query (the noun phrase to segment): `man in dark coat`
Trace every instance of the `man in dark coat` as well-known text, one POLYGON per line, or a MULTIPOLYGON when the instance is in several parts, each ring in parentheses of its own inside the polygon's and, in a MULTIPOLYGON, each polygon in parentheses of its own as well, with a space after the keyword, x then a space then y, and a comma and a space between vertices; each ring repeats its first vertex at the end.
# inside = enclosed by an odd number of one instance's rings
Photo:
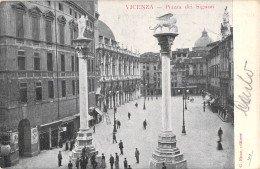
POLYGON ((127 169, 132 169, 130 165, 129 164, 127 169))
POLYGON ((85 158, 82 154, 80 161, 80 163, 81 169, 87 168, 86 167, 85 158))
POLYGON ((143 123, 143 126, 145 130, 147 125, 146 119, 143 123))
POLYGON ((68 169, 72 169, 73 165, 71 162, 71 159, 68 164, 68 169))
POLYGON ((205 104, 206 104, 204 100, 203 107, 204 113, 205 111, 205 104))
POLYGON ((128 164, 127 166, 127 161, 125 157, 124 162, 124 169, 128 169, 127 168, 128 164))
POLYGON ((114 132, 113 133, 113 143, 116 142, 117 144, 116 136, 114 132))
POLYGON ((140 154, 138 149, 136 147, 135 155, 136 159, 136 163, 139 163, 139 156, 140 154))
POLYGON ((58 165, 59 167, 63 165, 61 164, 62 162, 62 156, 61 151, 59 151, 58 158, 58 165))
POLYGON ((115 157, 117 161, 119 161, 119 157, 117 153, 115 153, 115 157))
POLYGON ((82 155, 85 156, 86 152, 86 147, 85 145, 82 149, 82 155))
POLYGON ((223 132, 221 128, 221 126, 218 131, 219 140, 221 143, 222 139, 222 136, 223 132))
POLYGON ((113 169, 114 162, 114 158, 110 153, 110 161, 111 169, 113 169))
POLYGON ((119 120, 117 120, 117 129, 119 129, 121 124, 119 120))
POLYGON ((123 155, 123 147, 124 149, 123 144, 122 140, 120 140, 119 147, 120 151, 120 155, 123 155))
POLYGON ((76 165, 76 168, 79 169, 80 160, 77 156, 76 163, 75 161, 76 165))
POLYGON ((96 158, 96 154, 94 152, 93 155, 91 157, 91 163, 93 167, 93 169, 96 169, 97 165, 96 158))
POLYGON ((130 120, 131 115, 129 111, 128 114, 128 119, 130 120))

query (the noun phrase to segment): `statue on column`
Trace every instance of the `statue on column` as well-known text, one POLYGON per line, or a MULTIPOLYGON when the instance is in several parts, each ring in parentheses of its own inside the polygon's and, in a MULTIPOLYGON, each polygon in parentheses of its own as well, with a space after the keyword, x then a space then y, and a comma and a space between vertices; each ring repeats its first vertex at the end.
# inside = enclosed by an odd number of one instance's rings
POLYGON ((162 33, 162 28, 165 27, 167 27, 169 29, 168 32, 173 32, 177 33, 178 31, 177 24, 176 26, 177 20, 175 17, 171 17, 174 15, 171 13, 167 13, 169 14, 166 14, 162 16, 155 18, 160 21, 157 25, 153 27, 154 28, 149 27, 150 30, 154 30, 154 33, 156 33, 156 31, 159 27, 161 31, 162 33))
POLYGON ((88 17, 86 16, 81 15, 80 19, 78 21, 78 28, 79 32, 78 35, 78 39, 86 38, 84 36, 84 34, 86 27, 86 22, 88 19, 88 17))
POLYGON ((229 35, 231 34, 229 20, 229 11, 228 13, 227 8, 226 6, 223 16, 223 23, 221 23, 221 31, 222 39, 223 39, 229 35))

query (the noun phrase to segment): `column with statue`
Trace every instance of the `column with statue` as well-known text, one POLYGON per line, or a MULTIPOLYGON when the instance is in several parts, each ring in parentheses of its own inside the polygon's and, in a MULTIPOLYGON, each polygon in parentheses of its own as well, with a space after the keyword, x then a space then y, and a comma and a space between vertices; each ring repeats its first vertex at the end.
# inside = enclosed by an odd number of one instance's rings
MULTIPOLYGON (((78 21, 78 30, 79 34, 77 39, 73 40, 73 43, 77 52, 79 60, 79 97, 80 105, 79 103, 80 109, 80 127, 76 140, 75 147, 72 152, 72 157, 70 157, 74 160, 81 157, 82 150, 85 146, 86 148, 86 152, 89 157, 93 155, 93 154, 97 155, 98 153, 94 145, 93 135, 92 130, 90 130, 88 122, 89 120, 90 115, 88 113, 88 78, 87 65, 88 45, 93 40, 85 37, 84 38, 84 34, 86 27, 86 23, 88 19, 87 16, 85 17, 82 15, 80 19, 78 21)), ((99 157, 95 157, 97 162, 100 160, 99 157)))
POLYGON ((176 141, 176 136, 173 132, 172 127, 172 120, 171 122, 172 117, 171 104, 172 106, 171 97, 171 88, 170 67, 171 47, 175 38, 178 34, 178 29, 176 25, 177 20, 172 16, 174 15, 170 13, 165 15, 158 17, 159 23, 153 28, 149 28, 155 31, 153 35, 157 39, 161 48, 160 55, 161 53, 162 67, 162 128, 161 132, 158 137, 158 146, 154 152, 152 153, 152 157, 150 161, 150 169, 161 169, 164 162, 167 168, 176 169, 187 169, 187 163, 182 154, 179 148, 177 148, 176 141))

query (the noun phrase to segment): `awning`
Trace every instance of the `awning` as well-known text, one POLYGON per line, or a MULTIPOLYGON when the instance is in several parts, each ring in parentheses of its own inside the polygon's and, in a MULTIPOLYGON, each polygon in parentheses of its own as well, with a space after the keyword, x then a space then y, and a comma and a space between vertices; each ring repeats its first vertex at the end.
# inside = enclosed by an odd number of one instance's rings
POLYGON ((71 116, 61 119, 63 123, 67 123, 72 121, 76 118, 73 114, 73 116, 71 116))
POLYGON ((100 95, 101 89, 101 87, 98 87, 96 90, 96 94, 99 95, 100 95))
POLYGON ((52 131, 53 130, 58 129, 58 128, 62 123, 61 119, 60 121, 59 119, 58 121, 56 121, 48 123, 41 125, 40 124, 39 133, 44 133, 49 132, 50 127, 52 131))
POLYGON ((99 108, 95 108, 95 110, 98 114, 103 115, 103 113, 99 108))

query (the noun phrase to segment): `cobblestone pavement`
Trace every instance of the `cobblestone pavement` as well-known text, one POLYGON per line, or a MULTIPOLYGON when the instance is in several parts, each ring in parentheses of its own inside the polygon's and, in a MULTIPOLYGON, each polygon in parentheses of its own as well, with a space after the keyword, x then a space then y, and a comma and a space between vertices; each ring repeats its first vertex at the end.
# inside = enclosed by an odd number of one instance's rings
MULTIPOLYGON (((234 145, 233 141, 234 133, 234 127, 229 123, 224 122, 215 114, 206 107, 206 112, 203 112, 203 101, 201 96, 194 96, 195 101, 191 103, 192 102, 187 101, 187 109, 185 112, 185 122, 187 135, 182 135, 182 96, 172 97, 172 121, 173 131, 176 136, 177 142, 177 146, 184 155, 184 157, 187 161, 187 165, 189 169, 229 169, 234 168, 234 145), (216 150, 218 137, 217 133, 220 126, 224 132, 222 143, 224 150, 220 151, 216 150)), ((123 159, 126 158, 133 169, 149 169, 149 161, 153 152, 157 146, 157 138, 161 128, 161 98, 146 101, 146 110, 143 110, 143 105, 144 99, 142 98, 136 101, 132 101, 117 108, 116 118, 121 121, 121 127, 117 133, 117 141, 123 140, 124 146, 124 155, 120 155, 120 160, 119 162, 120 168, 123 168, 123 159), (140 152, 140 163, 136 164, 134 153, 135 153, 135 148, 138 148, 140 152), (147 130, 143 130, 142 123, 146 119, 148 123, 147 130), (131 112, 131 118, 129 121, 126 113, 131 112), (138 109, 133 105, 138 101, 138 109)), ((57 156, 59 149, 48 150, 50 151, 41 152, 38 156, 30 158, 25 158, 21 159, 18 165, 8 168, 9 169, 26 169, 49 168, 67 168, 70 152, 66 151, 62 151, 63 157, 63 167, 57 167, 57 156)), ((108 125, 104 122, 96 125, 96 132, 94 135, 95 144, 100 153, 98 154, 104 153, 106 157, 107 168, 110 168, 109 163, 109 158, 110 154, 115 155, 115 152, 119 153, 118 144, 112 144, 113 118, 113 110, 109 109, 109 114, 112 124, 108 125)))

